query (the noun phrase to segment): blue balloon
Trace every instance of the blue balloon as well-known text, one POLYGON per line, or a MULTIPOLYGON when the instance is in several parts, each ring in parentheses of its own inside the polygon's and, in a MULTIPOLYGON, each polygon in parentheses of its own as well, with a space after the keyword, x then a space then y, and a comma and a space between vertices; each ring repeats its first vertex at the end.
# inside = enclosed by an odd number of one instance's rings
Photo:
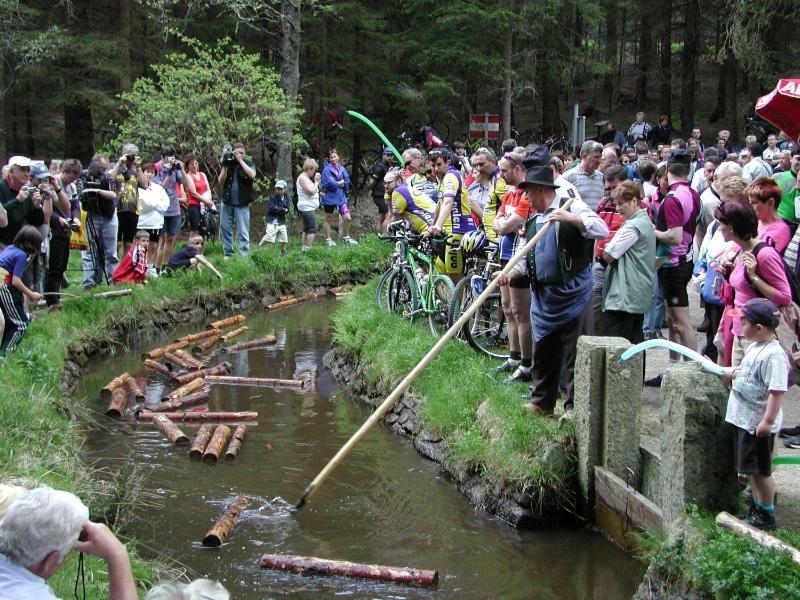
POLYGON ((648 349, 655 348, 663 348, 675 352, 701 364, 702 368, 708 372, 716 375, 723 376, 727 374, 727 370, 713 362, 710 359, 687 347, 665 339, 651 339, 635 345, 623 352, 620 358, 620 362, 626 361, 635 355, 648 349))

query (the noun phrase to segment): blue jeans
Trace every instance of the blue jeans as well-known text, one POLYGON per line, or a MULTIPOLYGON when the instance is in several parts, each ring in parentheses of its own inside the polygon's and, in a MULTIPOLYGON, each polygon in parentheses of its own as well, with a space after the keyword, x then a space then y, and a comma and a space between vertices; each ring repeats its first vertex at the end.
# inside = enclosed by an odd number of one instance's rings
POLYGON ((220 218, 220 235, 222 242, 224 255, 229 256, 233 255, 233 226, 235 221, 241 255, 246 255, 249 249, 250 210, 248 206, 240 207, 222 204, 220 218))
POLYGON ((665 318, 665 304, 657 271, 654 279, 653 292, 651 303, 644 316, 643 327, 643 332, 651 332, 660 331, 665 318))
POLYGON ((117 255, 118 220, 116 212, 110 217, 95 215, 87 217, 86 226, 91 250, 81 252, 84 277, 82 283, 83 288, 95 286, 103 282, 102 269, 104 265, 109 281, 119 262, 117 255), (94 252, 99 264, 95 264, 91 246, 94 246, 94 252))

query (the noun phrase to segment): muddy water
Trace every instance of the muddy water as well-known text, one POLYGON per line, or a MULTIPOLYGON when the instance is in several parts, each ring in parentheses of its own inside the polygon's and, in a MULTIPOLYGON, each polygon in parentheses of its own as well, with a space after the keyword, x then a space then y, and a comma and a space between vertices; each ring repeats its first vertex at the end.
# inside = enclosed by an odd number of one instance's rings
MULTIPOLYGON (((278 345, 229 356, 235 375, 286 378, 308 370, 317 370, 316 392, 214 386, 210 410, 258 410, 258 426, 252 427, 237 461, 210 464, 189 460, 187 446, 175 448, 151 426, 112 420, 99 413, 97 426, 90 426, 86 452, 101 465, 115 471, 124 461, 134 461, 145 470, 145 487, 154 492, 159 508, 142 507, 133 528, 145 555, 159 556, 186 566, 191 577, 207 576, 222 581, 235 598, 338 596, 358 598, 630 598, 643 572, 643 567, 600 537, 579 529, 556 529, 540 532, 518 531, 472 507, 435 465, 419 456, 407 441, 381 428, 370 433, 299 514, 288 512, 308 483, 369 414, 365 407, 339 390, 321 362, 330 342, 329 315, 336 303, 324 301, 248 318, 249 338, 275 332, 278 345), (439 570, 440 584, 433 590, 340 578, 304 577, 257 568, 261 553, 282 553, 439 570), (198 541, 237 493, 253 497, 228 542, 216 549, 204 549, 198 541)), ((107 359, 83 379, 79 390, 100 413, 99 387, 123 370, 142 375, 138 348, 126 357, 107 359)), ((160 376, 149 374, 147 381, 148 399, 156 401, 166 389, 160 376)), ((148 348, 200 327, 195 326, 146 343, 148 348)))

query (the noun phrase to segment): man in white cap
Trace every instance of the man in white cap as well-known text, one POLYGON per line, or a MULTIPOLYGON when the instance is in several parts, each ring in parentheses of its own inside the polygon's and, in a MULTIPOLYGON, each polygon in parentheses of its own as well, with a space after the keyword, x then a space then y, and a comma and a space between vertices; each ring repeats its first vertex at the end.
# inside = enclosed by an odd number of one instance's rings
POLYGON ((12 156, 8 163, 10 173, 0 181, 0 201, 7 215, 7 225, 0 230, 0 246, 4 247, 10 244, 23 225, 31 225, 39 227, 48 222, 52 211, 52 202, 49 196, 44 197, 34 186, 29 185, 31 162, 26 156, 12 156))
POLYGON ((267 214, 265 218, 266 226, 266 232, 259 244, 260 247, 267 243, 275 243, 277 242, 281 244, 281 255, 285 255, 287 250, 288 237, 286 223, 286 215, 289 211, 290 203, 289 197, 286 193, 287 183, 285 180, 278 180, 275 184, 275 193, 270 198, 268 204, 267 214))

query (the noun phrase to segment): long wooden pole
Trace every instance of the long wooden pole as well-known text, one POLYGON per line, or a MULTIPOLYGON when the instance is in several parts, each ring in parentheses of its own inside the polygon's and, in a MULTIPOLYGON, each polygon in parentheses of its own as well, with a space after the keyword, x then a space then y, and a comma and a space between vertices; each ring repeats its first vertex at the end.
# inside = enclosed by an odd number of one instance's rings
POLYGON ((796 564, 800 564, 800 550, 782 541, 747 524, 726 512, 720 512, 715 519, 716 524, 720 527, 727 529, 737 535, 743 537, 748 537, 761 546, 789 554, 792 560, 796 564))
MULTIPOLYGON (((298 502, 295 506, 295 510, 300 510, 314 494, 319 487, 374 425, 382 419, 409 388, 412 383, 438 354, 448 341, 454 337, 499 285, 499 275, 507 275, 519 261, 523 260, 549 229, 552 221, 548 221, 532 238, 523 245, 500 272, 498 276, 492 279, 484 290, 449 328, 419 362, 403 379, 369 417, 307 486, 298 502)), ((570 198, 560 207, 567 211, 574 199, 570 198)))

